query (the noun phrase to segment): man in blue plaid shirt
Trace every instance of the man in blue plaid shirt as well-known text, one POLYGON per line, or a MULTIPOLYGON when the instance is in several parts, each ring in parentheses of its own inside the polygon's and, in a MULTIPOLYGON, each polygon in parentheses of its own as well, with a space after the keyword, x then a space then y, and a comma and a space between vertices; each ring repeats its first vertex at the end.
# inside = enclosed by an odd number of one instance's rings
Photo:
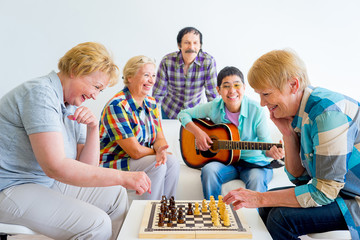
POLYGON ((168 54, 162 59, 157 73, 156 82, 153 88, 153 96, 161 107, 163 119, 176 119, 179 112, 183 109, 192 108, 200 103, 204 88, 208 102, 217 97, 216 86, 216 81, 217 75, 215 59, 207 53, 202 51, 202 33, 194 27, 185 27, 178 33, 177 40, 179 51, 168 54))

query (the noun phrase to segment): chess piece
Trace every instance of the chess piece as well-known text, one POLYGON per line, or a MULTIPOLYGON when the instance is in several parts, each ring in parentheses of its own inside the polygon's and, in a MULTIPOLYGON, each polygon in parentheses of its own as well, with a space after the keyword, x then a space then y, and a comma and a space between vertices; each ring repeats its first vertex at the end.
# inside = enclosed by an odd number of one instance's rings
POLYGON ((174 211, 172 211, 170 215, 172 221, 176 221, 176 210, 174 211))
POLYGON ((194 213, 193 212, 192 203, 188 203, 188 206, 187 215, 193 215, 194 213))
POLYGON ((203 199, 202 204, 202 212, 208 212, 207 204, 205 199, 203 199))
POLYGON ((185 219, 182 208, 180 206, 180 209, 178 211, 178 217, 177 222, 180 223, 180 224, 185 222, 185 219))
POLYGON ((219 195, 218 198, 218 208, 219 208, 224 204, 222 195, 219 195))
POLYGON ((214 208, 210 213, 211 217, 213 223, 217 214, 217 212, 214 208))
POLYGON ((217 209, 216 206, 215 202, 211 202, 210 201, 209 206, 210 211, 216 210, 217 209))
POLYGON ((165 208, 164 204, 161 204, 160 207, 160 212, 163 213, 165 212, 165 208))
POLYGON ((167 199, 165 195, 163 195, 161 201, 161 203, 163 203, 167 204, 167 199))
POLYGON ((200 215, 199 205, 198 202, 195 202, 195 206, 194 215, 200 215))
POLYGON ((216 208, 216 204, 215 201, 214 196, 210 196, 209 208, 210 210, 211 211, 216 208))
POLYGON ((163 213, 159 213, 158 227, 159 226, 160 227, 164 226, 164 218, 165 218, 163 213))
POLYGON ((167 223, 167 227, 172 227, 173 224, 172 219, 172 215, 170 211, 167 216, 168 219, 167 223))
POLYGON ((216 227, 220 227, 221 226, 218 214, 217 213, 214 217, 213 225, 216 227))
POLYGON ((173 223, 171 219, 170 218, 167 222, 167 227, 172 227, 173 225, 173 223))
POLYGON ((229 214, 227 213, 227 209, 224 214, 223 224, 224 226, 229 227, 231 225, 229 217, 229 214))

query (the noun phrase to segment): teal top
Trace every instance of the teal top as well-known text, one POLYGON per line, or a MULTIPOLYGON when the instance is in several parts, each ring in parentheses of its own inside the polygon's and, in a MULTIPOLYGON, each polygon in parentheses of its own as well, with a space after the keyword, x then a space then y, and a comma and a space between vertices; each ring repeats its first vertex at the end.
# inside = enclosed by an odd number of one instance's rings
MULTIPOLYGON (((267 122, 267 117, 263 108, 256 102, 244 96, 241 105, 238 128, 241 141, 266 142, 272 142, 267 122)), ((184 127, 195 118, 208 118, 216 124, 225 123, 231 123, 226 116, 225 105, 222 98, 217 98, 212 101, 204 104, 199 105, 193 108, 183 110, 179 113, 178 118, 184 127)), ((259 150, 241 150, 241 159, 247 162, 261 166, 268 165, 271 159, 265 156, 265 151, 259 150)))

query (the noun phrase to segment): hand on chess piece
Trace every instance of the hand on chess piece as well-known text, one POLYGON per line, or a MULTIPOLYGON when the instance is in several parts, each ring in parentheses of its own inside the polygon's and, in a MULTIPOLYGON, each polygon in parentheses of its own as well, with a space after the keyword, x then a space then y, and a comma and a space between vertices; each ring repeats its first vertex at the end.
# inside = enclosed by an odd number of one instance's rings
POLYGON ((223 202, 227 204, 231 204, 234 206, 234 210, 237 210, 243 207, 250 208, 255 208, 264 207, 260 204, 263 202, 263 193, 258 192, 242 188, 241 188, 230 191, 223 199, 223 202))

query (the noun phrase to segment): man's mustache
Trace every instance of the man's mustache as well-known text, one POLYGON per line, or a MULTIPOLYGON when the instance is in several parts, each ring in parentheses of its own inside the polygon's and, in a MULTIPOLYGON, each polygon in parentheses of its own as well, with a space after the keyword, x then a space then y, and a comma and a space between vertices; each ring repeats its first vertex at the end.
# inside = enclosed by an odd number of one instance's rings
POLYGON ((197 53, 195 50, 189 49, 184 52, 186 53, 197 53))

